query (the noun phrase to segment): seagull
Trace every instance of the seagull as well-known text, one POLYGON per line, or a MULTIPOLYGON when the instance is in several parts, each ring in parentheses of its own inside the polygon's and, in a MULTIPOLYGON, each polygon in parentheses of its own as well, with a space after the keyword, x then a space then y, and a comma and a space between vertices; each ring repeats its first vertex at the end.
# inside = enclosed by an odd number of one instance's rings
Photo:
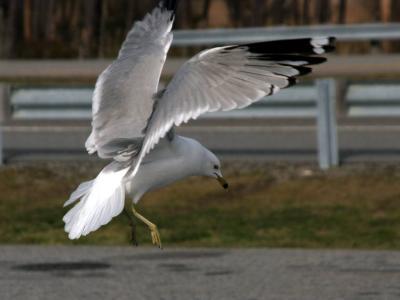
MULTIPOLYGON (((81 183, 63 206, 75 204, 64 216, 65 229, 70 239, 77 239, 96 230, 124 211, 132 218, 136 217, 148 226, 153 244, 161 248, 162 244, 157 226, 139 213, 135 207, 144 194, 190 176, 207 176, 216 179, 225 190, 229 186, 222 174, 220 159, 196 140, 175 134, 174 127, 209 112, 226 111, 245 107, 296 83, 296 78, 311 72, 310 65, 323 63, 327 59, 319 55, 334 50, 334 37, 320 37, 258 42, 248 44, 221 46, 202 51, 183 64, 165 88, 158 90, 161 73, 173 38, 172 28, 178 0, 162 0, 143 20, 135 23, 123 43, 117 58, 98 77, 92 99, 92 131, 85 144, 88 154, 96 153, 100 158, 112 160, 93 180, 81 183), (131 203, 125 203, 125 195, 131 199, 131 203)), ((133 229, 132 240, 136 241, 133 229)))

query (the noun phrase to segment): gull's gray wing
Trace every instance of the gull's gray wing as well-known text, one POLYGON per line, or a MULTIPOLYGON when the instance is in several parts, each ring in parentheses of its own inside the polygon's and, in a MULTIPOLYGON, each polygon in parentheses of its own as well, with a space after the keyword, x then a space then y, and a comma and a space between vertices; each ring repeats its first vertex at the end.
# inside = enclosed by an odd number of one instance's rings
POLYGON ((157 91, 160 75, 173 37, 171 32, 174 16, 176 1, 170 0, 165 0, 141 21, 136 22, 128 34, 119 52, 118 58, 102 72, 97 81, 93 97, 92 112, 92 132, 85 144, 89 153, 97 152, 100 158, 113 158, 117 160, 127 160, 133 155, 138 154, 141 148, 144 136, 143 132, 153 109, 154 101, 153 96, 157 91))
POLYGON ((223 111, 245 107, 267 95, 272 94, 295 83, 296 77, 311 72, 311 68, 306 66, 324 62, 326 59, 317 55, 333 50, 334 38, 308 38, 306 39, 286 40, 220 47, 204 51, 195 56, 183 65, 156 101, 155 106, 146 128, 146 134, 140 154, 134 161, 131 174, 136 172, 142 159, 174 125, 178 126, 183 122, 196 118, 201 114, 206 112, 223 111))

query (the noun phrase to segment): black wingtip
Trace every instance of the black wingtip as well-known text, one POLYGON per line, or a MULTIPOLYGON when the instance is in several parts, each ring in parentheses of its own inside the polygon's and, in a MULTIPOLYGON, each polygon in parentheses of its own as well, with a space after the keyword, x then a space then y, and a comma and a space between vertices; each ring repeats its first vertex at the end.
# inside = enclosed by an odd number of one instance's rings
POLYGON ((300 73, 296 76, 303 76, 308 74, 312 72, 312 69, 308 67, 300 66, 293 66, 293 68, 294 68, 300 73))
POLYGON ((175 15, 175 13, 177 8, 178 2, 178 0, 162 0, 159 5, 163 8, 169 11, 173 11, 175 15))
POLYGON ((297 84, 298 82, 297 78, 293 77, 289 77, 287 78, 288 82, 288 84, 289 85, 285 86, 285 88, 290 87, 297 84))
POLYGON ((324 53, 327 53, 332 52, 336 49, 335 45, 336 41, 336 38, 334 37, 327 37, 328 41, 328 43, 324 45, 322 45, 322 47, 324 51, 324 53))
POLYGON ((336 47, 336 38, 334 37, 328 37, 328 43, 325 47, 324 45, 324 49, 326 53, 335 51, 336 47))
POLYGON ((172 13, 170 18, 171 22, 174 18, 175 17, 178 4, 178 0, 161 0, 159 3, 159 7, 161 7, 161 9, 164 9, 168 11, 172 11, 172 13))
POLYGON ((322 55, 325 53, 331 52, 335 50, 335 38, 333 37, 320 38, 316 37, 317 38, 307 38, 293 39, 270 41, 258 42, 227 47, 227 50, 229 50, 240 47, 246 47, 250 53, 258 54, 291 55, 295 54, 298 55, 322 55))

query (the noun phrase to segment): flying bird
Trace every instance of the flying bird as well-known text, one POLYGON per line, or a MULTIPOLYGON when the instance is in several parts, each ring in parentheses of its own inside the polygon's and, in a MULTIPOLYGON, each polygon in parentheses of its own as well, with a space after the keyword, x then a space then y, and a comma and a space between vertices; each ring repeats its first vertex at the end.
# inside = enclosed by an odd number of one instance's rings
POLYGON ((326 58, 318 56, 334 49, 334 39, 327 37, 309 38, 260 42, 248 44, 217 47, 200 52, 182 65, 165 89, 158 91, 160 77, 173 37, 172 29, 176 10, 176 0, 164 0, 141 21, 136 22, 123 43, 116 60, 103 71, 97 79, 92 101, 92 131, 85 144, 87 151, 92 154, 96 153, 101 159, 113 159, 93 180, 82 183, 71 195, 64 205, 77 204, 64 215, 65 229, 70 239, 76 239, 98 229, 125 210, 125 195, 132 199, 131 208, 132 214, 149 227, 153 243, 161 248, 161 239, 156 225, 137 212, 135 206, 144 194, 190 176, 208 176, 216 179, 225 188, 229 187, 222 175, 220 159, 196 140, 175 134, 174 127, 208 112, 223 111, 246 107, 264 97, 275 93, 296 83, 296 77, 310 73, 310 66, 324 62, 326 58))

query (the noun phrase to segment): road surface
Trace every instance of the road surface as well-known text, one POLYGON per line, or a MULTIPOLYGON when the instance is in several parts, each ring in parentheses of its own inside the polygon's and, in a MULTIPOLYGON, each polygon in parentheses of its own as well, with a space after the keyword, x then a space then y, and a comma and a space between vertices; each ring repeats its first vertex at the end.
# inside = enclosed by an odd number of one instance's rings
POLYGON ((147 299, 184 299, 253 300, 257 299, 314 300, 400 299, 400 252, 378 251, 306 250, 255 249, 251 250, 209 249, 163 249, 126 247, 36 246, 0 246, 0 300, 36 299, 40 300, 53 299, 147 299))

